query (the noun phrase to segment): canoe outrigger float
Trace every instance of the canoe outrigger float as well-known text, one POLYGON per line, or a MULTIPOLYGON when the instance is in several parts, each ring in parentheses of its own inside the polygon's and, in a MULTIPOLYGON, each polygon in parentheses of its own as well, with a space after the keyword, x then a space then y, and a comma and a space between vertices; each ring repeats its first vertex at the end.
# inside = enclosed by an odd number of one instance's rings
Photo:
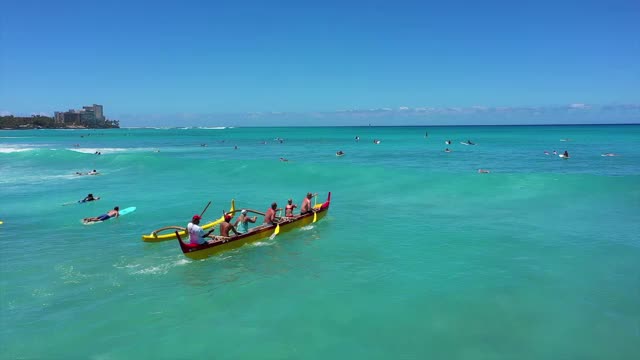
POLYGON ((323 218, 328 212, 331 198, 331 194, 329 191, 327 199, 324 203, 315 205, 312 212, 307 213, 303 215, 296 215, 292 217, 281 217, 278 224, 263 225, 252 228, 249 232, 242 234, 229 237, 227 241, 219 240, 212 243, 206 243, 199 245, 186 244, 182 241, 181 234, 175 232, 179 245, 185 256, 195 260, 203 259, 219 252, 240 247, 246 243, 261 240, 277 234, 281 232, 286 232, 312 223, 323 218))
MULTIPOLYGON (((175 230, 179 230, 180 236, 186 236, 186 228, 178 226, 167 226, 154 231, 148 235, 142 235, 142 240, 146 242, 159 242, 176 239, 176 235, 175 230), (168 230, 173 230, 175 231, 170 233, 159 235, 157 233, 168 230)), ((209 229, 223 222, 224 220, 224 215, 214 221, 201 226, 204 230, 209 229)), ((234 200, 231 200, 230 210, 226 214, 233 214, 236 212, 235 208, 235 204, 234 200)))

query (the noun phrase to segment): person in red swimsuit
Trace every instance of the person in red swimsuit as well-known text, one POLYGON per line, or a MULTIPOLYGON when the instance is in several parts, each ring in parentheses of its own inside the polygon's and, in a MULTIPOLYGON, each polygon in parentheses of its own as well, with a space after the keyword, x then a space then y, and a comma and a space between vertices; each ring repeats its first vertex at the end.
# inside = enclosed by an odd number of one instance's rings
POLYGON ((293 210, 298 206, 292 203, 292 199, 288 199, 288 203, 285 208, 285 216, 288 217, 293 217, 293 210))

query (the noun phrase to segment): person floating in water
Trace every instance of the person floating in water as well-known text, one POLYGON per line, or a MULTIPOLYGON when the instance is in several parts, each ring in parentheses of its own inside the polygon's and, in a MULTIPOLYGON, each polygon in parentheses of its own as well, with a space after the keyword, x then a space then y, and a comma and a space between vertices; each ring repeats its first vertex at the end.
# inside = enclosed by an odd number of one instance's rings
POLYGON ((446 152, 448 152, 446 153, 451 152, 451 150, 447 148, 443 151, 446 152))
POLYGON ((447 140, 444 142, 448 145, 451 144, 451 140, 447 140))
POLYGON ((359 136, 355 136, 355 141, 358 142, 359 142, 360 138, 359 136))
POLYGON ((280 157, 280 161, 284 162, 288 162, 288 159, 284 158, 285 157, 280 157))
POLYGON ((341 156, 344 155, 344 152, 341 150, 337 151, 336 154, 337 156, 341 156))
POLYGON ((566 149, 562 156, 564 158, 569 158, 568 150, 567 152, 566 149))
POLYGON ((95 169, 87 173, 87 175, 97 175, 99 174, 95 169))
POLYGON ((490 171, 486 169, 478 169, 478 173, 490 173, 490 171))
POLYGON ((467 140, 467 144, 470 145, 474 145, 476 144, 471 141, 471 140, 467 140))
POLYGON ((429 137, 428 136, 428 132, 425 132, 425 138, 429 137))
POLYGON ((83 200, 77 201, 80 203, 88 202, 93 201, 99 200, 101 198, 99 197, 96 198, 92 193, 89 193, 83 200))

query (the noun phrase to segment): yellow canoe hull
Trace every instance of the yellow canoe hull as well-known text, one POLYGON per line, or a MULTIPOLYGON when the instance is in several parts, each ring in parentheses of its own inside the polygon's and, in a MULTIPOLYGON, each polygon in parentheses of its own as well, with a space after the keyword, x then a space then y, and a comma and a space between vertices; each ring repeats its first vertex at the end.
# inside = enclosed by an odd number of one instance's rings
MULTIPOLYGON (((145 242, 159 242, 177 239, 174 227, 168 227, 168 229, 164 229, 165 232, 171 230, 170 233, 159 235, 156 233, 160 231, 155 231, 148 235, 142 235, 142 240, 145 242)), ((209 223, 208 223, 200 227, 206 230, 218 225, 224 221, 224 215, 214 221, 209 223)), ((232 199, 230 208, 229 213, 234 214, 235 212, 235 203, 232 199)), ((181 237, 187 236, 186 230, 178 231, 181 237)))

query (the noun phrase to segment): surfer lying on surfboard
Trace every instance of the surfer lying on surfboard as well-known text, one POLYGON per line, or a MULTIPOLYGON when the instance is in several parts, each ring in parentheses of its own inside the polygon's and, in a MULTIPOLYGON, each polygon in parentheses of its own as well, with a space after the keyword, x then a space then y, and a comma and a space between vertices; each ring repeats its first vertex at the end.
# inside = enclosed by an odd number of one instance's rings
POLYGON ((113 217, 118 217, 119 215, 119 207, 117 206, 112 210, 111 210, 106 213, 96 217, 83 218, 83 222, 86 223, 101 221, 105 221, 113 217))
POLYGON ((95 201, 100 199, 100 197, 93 197, 95 196, 91 193, 89 193, 83 200, 79 200, 78 203, 82 203, 86 202, 95 201))

